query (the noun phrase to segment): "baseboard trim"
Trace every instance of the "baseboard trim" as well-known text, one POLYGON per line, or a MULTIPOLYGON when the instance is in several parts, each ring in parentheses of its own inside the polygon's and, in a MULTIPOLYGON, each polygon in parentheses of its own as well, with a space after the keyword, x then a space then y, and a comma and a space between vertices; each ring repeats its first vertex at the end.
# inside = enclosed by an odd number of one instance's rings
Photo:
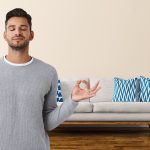
POLYGON ((150 121, 67 121, 63 122, 60 126, 73 125, 116 125, 114 124, 119 125, 148 125, 150 128, 150 121))

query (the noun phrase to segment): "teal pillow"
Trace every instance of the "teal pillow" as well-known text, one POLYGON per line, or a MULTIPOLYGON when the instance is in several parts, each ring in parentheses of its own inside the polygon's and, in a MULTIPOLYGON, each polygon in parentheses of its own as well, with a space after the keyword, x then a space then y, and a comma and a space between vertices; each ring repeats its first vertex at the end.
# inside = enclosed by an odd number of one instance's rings
POLYGON ((146 78, 141 76, 140 79, 140 90, 141 90, 140 94, 140 98, 141 102, 150 102, 150 78, 146 78))
POLYGON ((61 82, 62 81, 58 80, 57 91, 57 102, 63 102, 63 100, 61 88, 61 82))
POLYGON ((136 94, 135 92, 136 96, 136 101, 138 102, 142 101, 140 99, 140 91, 141 93, 140 84, 140 77, 139 77, 137 78, 136 79, 136 94))
POLYGON ((115 102, 135 102, 139 101, 139 80, 138 78, 134 78, 126 80, 115 77, 114 80, 114 92, 112 101, 115 102))

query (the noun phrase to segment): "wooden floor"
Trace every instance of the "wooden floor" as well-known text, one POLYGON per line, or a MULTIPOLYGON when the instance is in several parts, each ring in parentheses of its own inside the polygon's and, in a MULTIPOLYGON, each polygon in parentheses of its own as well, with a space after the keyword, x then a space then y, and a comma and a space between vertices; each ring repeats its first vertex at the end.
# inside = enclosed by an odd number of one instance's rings
POLYGON ((150 150, 150 129, 148 128, 137 128, 133 127, 127 128, 97 128, 94 130, 91 128, 87 128, 83 127, 85 128, 58 128, 54 130, 49 133, 51 146, 51 150, 150 150))

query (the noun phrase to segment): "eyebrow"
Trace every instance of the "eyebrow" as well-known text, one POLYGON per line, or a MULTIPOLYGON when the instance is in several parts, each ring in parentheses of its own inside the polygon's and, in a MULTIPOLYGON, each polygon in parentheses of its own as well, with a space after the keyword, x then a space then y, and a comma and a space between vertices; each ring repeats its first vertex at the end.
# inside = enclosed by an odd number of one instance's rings
MULTIPOLYGON (((15 27, 15 25, 9 25, 8 28, 13 27, 15 27)), ((28 29, 28 26, 26 25, 21 25, 21 27, 27 27, 28 29)))

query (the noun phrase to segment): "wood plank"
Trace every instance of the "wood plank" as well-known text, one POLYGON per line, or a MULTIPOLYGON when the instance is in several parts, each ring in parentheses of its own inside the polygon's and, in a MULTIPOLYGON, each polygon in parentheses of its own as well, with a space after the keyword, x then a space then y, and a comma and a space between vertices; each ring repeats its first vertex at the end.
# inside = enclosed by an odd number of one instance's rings
POLYGON ((128 131, 128 129, 126 132, 122 131, 117 128, 113 131, 113 130, 108 132, 107 129, 105 132, 104 130, 98 131, 89 131, 89 128, 85 131, 75 128, 71 131, 67 128, 63 128, 63 130, 58 130, 58 128, 50 132, 50 136, 51 150, 150 150, 150 140, 149 131, 140 131, 140 128, 137 129, 133 128, 128 131))
POLYGON ((114 124, 119 125, 123 124, 126 125, 150 125, 150 121, 66 121, 62 124, 61 125, 61 126, 68 125, 102 125, 106 124, 106 125, 110 124, 111 126, 111 124, 116 125, 114 124))

